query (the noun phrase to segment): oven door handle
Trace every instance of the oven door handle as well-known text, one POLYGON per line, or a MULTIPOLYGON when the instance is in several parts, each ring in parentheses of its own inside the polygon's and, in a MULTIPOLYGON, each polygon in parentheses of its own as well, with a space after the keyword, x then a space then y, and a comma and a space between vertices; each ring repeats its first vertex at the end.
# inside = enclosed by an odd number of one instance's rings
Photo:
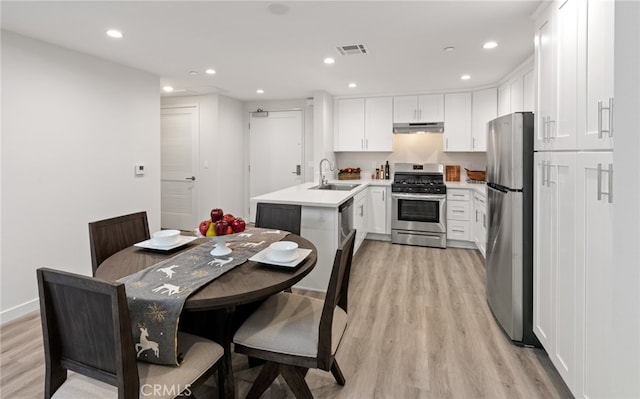
POLYGON ((396 198, 416 200, 442 200, 446 198, 446 195, 434 194, 415 194, 401 193, 403 194, 396 193, 392 193, 392 198, 396 198))

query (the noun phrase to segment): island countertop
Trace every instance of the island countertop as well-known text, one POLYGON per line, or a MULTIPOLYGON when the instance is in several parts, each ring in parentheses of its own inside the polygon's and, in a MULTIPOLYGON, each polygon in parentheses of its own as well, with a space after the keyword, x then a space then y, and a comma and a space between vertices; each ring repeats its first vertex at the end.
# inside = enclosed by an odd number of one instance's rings
POLYGON ((360 185, 349 191, 309 189, 318 185, 318 182, 308 182, 251 198, 252 203, 262 202, 271 203, 293 204, 305 206, 328 207, 334 207, 336 208, 356 194, 366 189, 372 181, 366 180, 339 180, 337 181, 330 181, 330 183, 341 184, 358 184, 360 185))

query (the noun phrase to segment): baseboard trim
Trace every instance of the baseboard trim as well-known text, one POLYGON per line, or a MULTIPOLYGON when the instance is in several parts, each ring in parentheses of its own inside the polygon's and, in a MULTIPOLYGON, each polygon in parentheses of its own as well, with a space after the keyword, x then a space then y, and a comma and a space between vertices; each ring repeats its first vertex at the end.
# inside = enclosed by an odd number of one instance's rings
POLYGON ((22 304, 0 312, 0 324, 4 324, 29 313, 35 310, 39 309, 39 298, 35 298, 22 304))

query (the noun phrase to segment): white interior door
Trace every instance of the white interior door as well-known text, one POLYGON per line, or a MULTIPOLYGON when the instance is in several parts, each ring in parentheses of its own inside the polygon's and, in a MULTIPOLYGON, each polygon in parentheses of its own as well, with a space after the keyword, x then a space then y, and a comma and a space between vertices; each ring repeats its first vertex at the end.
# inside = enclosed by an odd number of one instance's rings
POLYGON ((267 116, 256 116, 253 112, 250 119, 250 198, 302 183, 303 179, 302 172, 303 131, 302 110, 292 111, 270 111, 267 116))
POLYGON ((197 107, 162 108, 161 117, 161 227, 185 230, 193 230, 197 225, 196 215, 197 203, 197 186, 196 175, 198 160, 199 119, 197 107))

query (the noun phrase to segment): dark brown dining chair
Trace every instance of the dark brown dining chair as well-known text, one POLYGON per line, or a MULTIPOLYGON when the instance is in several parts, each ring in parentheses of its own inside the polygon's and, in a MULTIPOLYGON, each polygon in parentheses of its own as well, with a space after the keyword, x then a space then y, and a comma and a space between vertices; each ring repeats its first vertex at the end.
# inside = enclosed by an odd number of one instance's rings
POLYGON ((313 398, 305 379, 308 368, 316 368, 331 372, 339 385, 344 385, 346 381, 335 359, 335 355, 347 325, 347 297, 351 264, 353 254, 355 231, 351 231, 336 253, 325 300, 289 293, 279 293, 270 297, 241 325, 234 337, 235 351, 266 362, 248 393, 247 398, 259 398, 280 373, 297 398, 313 398))
POLYGON ((115 253, 136 243, 149 239, 150 235, 147 216, 146 212, 138 212, 130 214, 89 223, 89 236, 93 277, 96 275, 96 270, 104 260, 115 253))
POLYGON ((255 226, 259 227, 285 230, 297 235, 300 235, 301 223, 301 205, 261 203, 257 203, 255 226))
MULTIPOLYGON (((37 274, 45 356, 45 398, 50 398, 55 394, 57 398, 104 398, 135 399, 147 396, 155 398, 174 398, 182 393, 187 394, 213 374, 223 353, 222 347, 216 343, 200 337, 179 332, 178 351, 184 359, 179 367, 164 366, 137 361, 131 329, 124 284, 107 282, 90 277, 50 269, 42 268, 37 270, 37 274), (74 371, 68 375, 67 370, 74 371)), ((222 393, 222 379, 218 378, 219 388, 222 393)))

